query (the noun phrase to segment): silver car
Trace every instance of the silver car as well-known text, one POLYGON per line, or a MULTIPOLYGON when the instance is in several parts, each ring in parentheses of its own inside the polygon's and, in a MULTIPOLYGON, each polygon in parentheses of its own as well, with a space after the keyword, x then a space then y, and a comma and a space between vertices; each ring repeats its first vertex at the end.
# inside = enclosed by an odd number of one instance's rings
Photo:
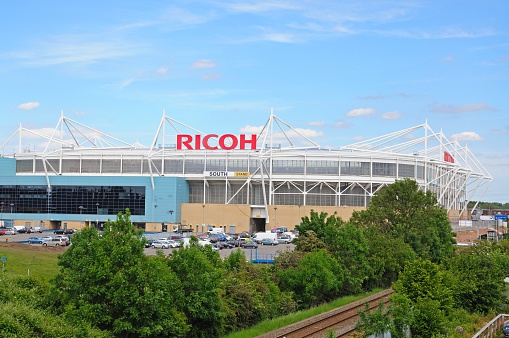
POLYGON ((166 242, 157 240, 153 242, 152 243, 152 247, 155 248, 165 249, 169 248, 169 244, 166 242))

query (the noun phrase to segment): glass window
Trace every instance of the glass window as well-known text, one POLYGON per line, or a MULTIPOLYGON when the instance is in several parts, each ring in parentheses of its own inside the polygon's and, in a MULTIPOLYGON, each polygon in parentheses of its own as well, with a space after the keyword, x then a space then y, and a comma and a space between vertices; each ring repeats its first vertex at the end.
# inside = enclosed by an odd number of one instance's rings
POLYGON ((342 161, 341 164, 341 175, 346 175, 365 176, 369 176, 370 174, 370 164, 369 162, 347 161, 342 161))
POLYGON ((310 160, 306 161, 306 174, 311 175, 339 175, 339 161, 330 161, 310 160))
POLYGON ((109 186, 105 187, 93 186, 81 187, 83 186, 54 186, 50 189, 45 186, 12 186, 4 185, 0 187, 0 195, 4 201, 3 212, 8 212, 12 211, 18 213, 33 213, 76 214, 84 213, 89 214, 103 214, 114 215, 129 208, 132 215, 143 215, 145 212, 145 186, 109 186))

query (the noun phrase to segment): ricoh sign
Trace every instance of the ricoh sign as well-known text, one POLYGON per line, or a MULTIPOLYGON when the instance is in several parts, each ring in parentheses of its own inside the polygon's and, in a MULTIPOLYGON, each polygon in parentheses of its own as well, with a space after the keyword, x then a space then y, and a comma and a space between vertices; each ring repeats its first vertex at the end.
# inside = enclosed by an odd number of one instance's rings
POLYGON ((235 149, 244 150, 257 150, 257 134, 248 135, 242 134, 237 136, 232 134, 217 135, 217 134, 200 135, 178 134, 177 137, 177 150, 231 150, 235 149))

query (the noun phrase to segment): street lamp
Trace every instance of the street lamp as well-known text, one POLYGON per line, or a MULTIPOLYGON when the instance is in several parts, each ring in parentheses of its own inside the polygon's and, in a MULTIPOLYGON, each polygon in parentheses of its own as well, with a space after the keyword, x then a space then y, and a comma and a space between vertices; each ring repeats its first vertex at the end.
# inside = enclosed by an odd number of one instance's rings
POLYGON ((96 213, 99 214, 98 212, 98 208, 100 204, 98 203, 96 203, 96 213))
POLYGON ((14 203, 10 203, 10 212, 12 215, 13 211, 14 203))
POLYGON ((169 210, 170 216, 170 225, 172 222, 172 215, 174 211, 175 210, 169 210))
POLYGON ((274 219, 274 227, 277 227, 277 207, 274 207, 275 214, 274 219))
POLYGON ((81 229, 83 227, 82 218, 82 213, 83 209, 86 209, 82 206, 79 206, 80 212, 80 225, 81 229))
POLYGON ((0 217, 2 221, 3 219, 3 211, 4 203, 2 200, 1 205, 1 217, 0 217))
MULTIPOLYGON (((155 217, 156 217, 155 213, 156 215, 158 205, 154 205, 155 210, 153 218, 154 223, 155 222, 155 217)), ((156 225, 154 224, 154 232, 156 229, 156 225)))
POLYGON ((202 234, 204 231, 204 225, 205 227, 204 216, 205 204, 203 204, 202 207, 202 234))

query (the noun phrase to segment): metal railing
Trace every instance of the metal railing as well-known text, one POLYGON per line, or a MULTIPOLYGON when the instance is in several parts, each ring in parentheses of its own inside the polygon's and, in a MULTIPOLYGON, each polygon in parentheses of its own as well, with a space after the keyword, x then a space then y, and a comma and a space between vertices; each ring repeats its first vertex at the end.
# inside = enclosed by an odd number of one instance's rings
POLYGON ((509 316, 508 314, 500 314, 497 316, 484 326, 480 331, 475 334, 472 338, 484 338, 499 337, 499 334, 501 329, 504 325, 509 316))

